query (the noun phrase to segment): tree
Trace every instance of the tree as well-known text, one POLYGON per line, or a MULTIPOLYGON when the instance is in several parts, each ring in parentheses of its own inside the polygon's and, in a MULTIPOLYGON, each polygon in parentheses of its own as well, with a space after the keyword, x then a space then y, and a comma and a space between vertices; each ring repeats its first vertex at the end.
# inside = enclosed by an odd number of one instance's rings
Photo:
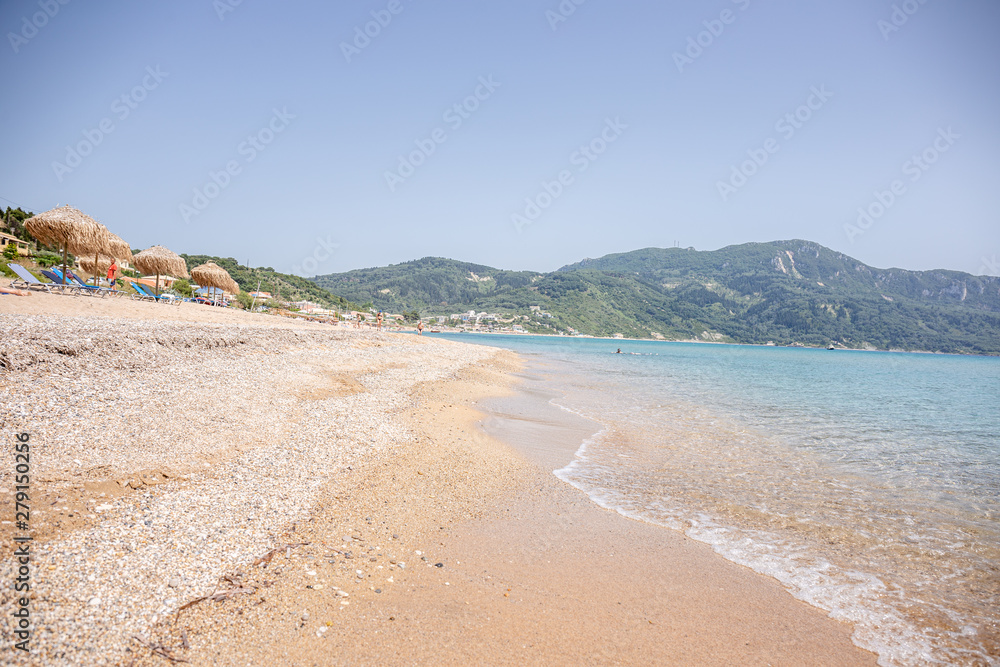
POLYGON ((179 279, 173 282, 173 289, 177 291, 181 296, 190 298, 192 296, 193 292, 192 288, 188 280, 184 279, 179 279))
POLYGON ((5 247, 3 253, 4 258, 10 261, 17 259, 18 255, 18 250, 16 242, 9 242, 5 247))

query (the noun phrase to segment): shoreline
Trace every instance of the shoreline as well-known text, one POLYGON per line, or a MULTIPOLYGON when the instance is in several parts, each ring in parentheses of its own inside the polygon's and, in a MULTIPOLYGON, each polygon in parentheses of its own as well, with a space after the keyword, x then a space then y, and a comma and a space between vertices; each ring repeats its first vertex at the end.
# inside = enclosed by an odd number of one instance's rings
MULTIPOLYGON (((310 543, 274 557, 279 573, 251 573, 240 585, 262 587, 263 603, 249 595, 184 613, 180 623, 162 626, 156 642, 179 645, 187 635, 193 662, 222 665, 263 664, 524 664, 541 663, 874 665, 876 656, 850 643, 851 628, 790 595, 778 582, 723 559, 707 546, 668 529, 628 519, 594 504, 587 496, 552 475, 550 464, 573 452, 590 426, 552 406, 526 405, 516 386, 524 367, 504 351, 490 361, 462 370, 454 381, 417 388, 418 402, 405 417, 417 432, 416 445, 363 472, 375 492, 358 498, 366 483, 330 491, 324 508, 283 539, 310 543), (350 576, 360 550, 386 569, 354 582, 350 576), (526 439, 542 435, 560 440, 540 456, 526 439), (342 527, 361 525, 346 536, 342 527), (518 442, 497 440, 502 433, 518 442)), ((156 665, 153 657, 134 664, 156 665)))
MULTIPOLYGON (((587 427, 541 407, 517 387, 524 365, 512 352, 398 335, 253 321, 232 329, 229 347, 214 348, 206 337, 222 331, 221 322, 192 327, 203 311, 176 314, 161 304, 134 304, 128 317, 161 321, 133 324, 132 343, 166 364, 155 376, 142 375, 143 354, 123 386, 151 393, 141 401, 166 412, 183 408, 182 396, 200 395, 205 450, 193 457, 171 449, 158 480, 142 467, 145 453, 129 453, 136 463, 75 474, 73 459, 50 450, 64 472, 50 471, 37 484, 81 513, 39 542, 38 640, 87 664, 162 665, 165 653, 198 664, 433 664, 575 662, 750 664, 875 664, 875 656, 851 644, 850 627, 793 598, 779 583, 730 562, 680 533, 630 520, 603 508, 552 474, 552 461, 569 462, 587 427), (114 549, 110 572, 143 557, 147 571, 127 589, 107 592, 154 603, 138 626, 90 605, 97 584, 86 576, 96 564, 64 572, 56 554, 68 538, 86 533, 115 539, 88 543, 78 554, 101 559, 114 549), (306 465, 285 480, 271 467, 253 463, 270 450, 249 425, 214 424, 210 416, 229 414, 237 398, 265 413, 255 426, 284 434, 275 456, 306 465), (194 514, 165 515, 179 501, 226 495, 244 506, 262 500, 252 514, 225 514, 225 504, 194 514), (329 439, 309 439, 282 425, 322 429, 353 417, 343 409, 373 411, 371 419, 329 439), (171 574, 164 564, 206 548, 215 555, 196 581, 171 574), (250 372, 259 365, 263 374, 234 383, 232 392, 253 394, 209 403, 221 374, 250 372), (60 638, 62 614, 95 616, 106 624, 85 626, 60 638), (268 529, 245 544, 230 528, 257 524, 268 529), (293 384, 260 394, 261 383, 270 373, 293 384), (121 490, 120 497, 91 485, 101 477, 121 490), (166 383, 187 373, 192 386, 173 390, 166 383), (170 457, 200 462, 196 466, 168 465, 170 457), (78 499, 64 497, 74 484, 85 491, 78 499), (541 439, 551 445, 547 453, 529 445, 541 439), (220 537, 198 538, 206 526, 220 537), (187 343, 200 350, 187 362, 187 343), (57 596, 51 588, 61 581, 67 588, 57 596), (339 453, 324 464, 332 446, 339 453)), ((101 401, 102 392, 85 387, 120 350, 100 348, 100 336, 122 335, 120 322, 103 313, 64 326, 87 326, 98 347, 38 357, 34 363, 84 369, 73 389, 101 401)), ((45 317, 14 319, 16 323, 45 330, 45 317)), ((96 460, 119 450, 90 446, 84 452, 96 460)), ((41 392, 73 381, 63 371, 41 392)), ((36 655, 45 664, 66 663, 50 652, 36 655)), ((93 418, 115 424, 110 409, 93 418)))
MULTIPOLYGON (((453 336, 469 334, 474 336, 487 335, 518 337, 530 337, 534 336, 547 338, 588 339, 613 342, 615 341, 710 345, 719 345, 739 347, 770 347, 788 349, 821 350, 832 351, 851 352, 893 353, 969 357, 996 357, 1000 355, 961 353, 954 353, 925 350, 883 349, 874 348, 836 347, 832 349, 827 347, 807 345, 773 345, 754 343, 744 343, 720 341, 712 341, 692 339, 674 340, 650 338, 639 339, 635 338, 618 338, 586 335, 576 336, 565 336, 557 334, 500 332, 450 331, 426 332, 433 336, 453 336)), ((415 329, 411 330, 403 329, 407 333, 416 333, 415 329)))

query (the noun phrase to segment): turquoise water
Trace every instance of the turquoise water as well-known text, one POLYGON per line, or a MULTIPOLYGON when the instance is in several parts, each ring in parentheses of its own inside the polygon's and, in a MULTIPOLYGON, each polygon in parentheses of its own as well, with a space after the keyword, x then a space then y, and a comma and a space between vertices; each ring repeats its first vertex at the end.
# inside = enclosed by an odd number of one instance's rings
POLYGON ((596 502, 630 517, 684 531, 728 558, 778 579, 796 596, 855 625, 855 642, 878 653, 883 665, 1000 663, 1000 358, 523 336, 453 335, 452 339, 513 349, 530 361, 533 375, 558 393, 557 405, 598 422, 603 428, 554 474, 588 494, 596 502))

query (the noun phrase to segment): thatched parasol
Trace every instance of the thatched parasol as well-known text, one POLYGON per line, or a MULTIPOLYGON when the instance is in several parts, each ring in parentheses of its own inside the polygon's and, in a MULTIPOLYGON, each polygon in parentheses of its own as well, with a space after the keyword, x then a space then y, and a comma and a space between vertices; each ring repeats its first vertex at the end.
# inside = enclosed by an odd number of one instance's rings
POLYGON ((132 261, 132 249, 119 235, 108 232, 108 239, 103 248, 100 252, 94 251, 94 258, 80 257, 80 266, 93 277, 95 286, 97 283, 97 279, 107 272, 112 262, 117 260, 132 261))
POLYGON ((106 254, 117 259, 131 262, 133 258, 132 250, 129 244, 113 233, 109 233, 108 250, 106 254))
POLYGON ((211 287, 235 294, 239 294, 239 286, 231 277, 225 269, 212 262, 208 262, 191 270, 191 276, 200 287, 211 287))
POLYGON ((137 254, 133 258, 133 263, 142 273, 151 274, 156 274, 156 294, 159 295, 159 275, 166 274, 186 278, 188 274, 185 260, 175 253, 162 246, 154 246, 137 254))
POLYGON ((67 206, 63 206, 32 217, 25 221, 25 227, 31 236, 43 244, 63 248, 63 281, 66 282, 67 254, 84 255, 93 252, 100 252, 106 248, 110 234, 105 227, 77 209, 67 206))
POLYGON ((106 273, 112 263, 116 259, 102 254, 98 254, 93 257, 88 256, 80 258, 79 262, 82 270, 94 277, 97 277, 106 273))
POLYGON ((92 261, 87 257, 80 260, 81 267, 93 276, 96 287, 99 276, 107 271, 113 261, 118 260, 131 261, 133 257, 130 245, 115 234, 108 232, 106 245, 99 254, 96 250, 92 261), (102 267, 98 272, 87 267, 102 267))

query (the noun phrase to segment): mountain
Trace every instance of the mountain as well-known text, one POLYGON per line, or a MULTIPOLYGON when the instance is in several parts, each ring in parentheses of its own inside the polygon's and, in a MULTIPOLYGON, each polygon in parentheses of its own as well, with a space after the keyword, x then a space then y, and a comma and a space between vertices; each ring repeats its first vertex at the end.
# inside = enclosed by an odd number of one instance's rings
POLYGON ((650 248, 585 260, 550 273, 506 271, 442 258, 428 258, 387 267, 360 270, 312 278, 317 284, 356 302, 372 302, 376 308, 393 311, 417 311, 424 315, 445 315, 471 310, 497 313, 533 332, 577 332, 594 335, 622 334, 629 337, 828 346, 832 341, 844 347, 1000 354, 1000 278, 945 270, 919 271, 873 268, 853 258, 808 241, 794 240, 731 246, 714 251, 673 248, 650 248))
POLYGON ((716 251, 702 252, 677 248, 651 248, 586 260, 563 267, 557 271, 593 270, 616 273, 636 273, 667 282, 692 278, 721 279, 735 289, 744 288, 741 278, 757 277, 772 285, 782 282, 781 276, 789 276, 803 283, 805 289, 812 280, 820 288, 828 288, 838 293, 867 294, 876 293, 944 303, 955 303, 1000 313, 1000 294, 997 289, 999 278, 945 270, 913 271, 902 269, 876 269, 846 255, 807 241, 792 240, 767 243, 751 243, 726 247, 716 251))

